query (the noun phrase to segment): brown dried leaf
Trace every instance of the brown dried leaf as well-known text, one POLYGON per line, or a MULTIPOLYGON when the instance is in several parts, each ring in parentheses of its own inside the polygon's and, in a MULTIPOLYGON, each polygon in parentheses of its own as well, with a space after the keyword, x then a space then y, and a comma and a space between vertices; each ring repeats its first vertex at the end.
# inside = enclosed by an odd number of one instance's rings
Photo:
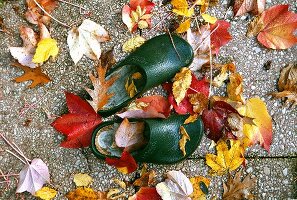
POLYGON ((179 145, 180 149, 185 157, 186 153, 185 146, 187 141, 191 139, 190 138, 186 130, 182 125, 180 128, 180 133, 182 137, 181 138, 179 141, 179 145))
POLYGON ((234 200, 249 199, 253 199, 254 196, 250 193, 250 191, 255 185, 256 179, 251 177, 249 173, 241 182, 242 171, 240 171, 235 174, 234 178, 233 179, 230 175, 229 177, 228 182, 223 184, 224 190, 223 196, 223 200, 234 200))
POLYGON ((266 0, 235 0, 234 2, 233 9, 235 16, 239 16, 244 14, 250 12, 255 15, 262 13, 264 11, 265 7, 266 0))
POLYGON ((40 84, 41 85, 45 84, 51 81, 49 77, 41 71, 41 67, 33 68, 29 68, 31 67, 24 66, 16 62, 10 64, 12 65, 12 66, 20 68, 25 72, 24 74, 14 79, 14 81, 16 81, 18 83, 31 80, 32 82, 30 86, 29 84, 29 88, 33 88, 40 84))
POLYGON ((198 92, 200 93, 190 94, 188 95, 190 103, 193 105, 193 111, 198 114, 201 114, 204 109, 207 108, 208 104, 208 97, 207 97, 202 93, 198 92))
POLYGON ((113 50, 113 48, 111 49, 106 52, 102 53, 100 59, 102 67, 103 65, 107 70, 110 69, 116 62, 116 61, 114 57, 113 50))
POLYGON ((227 91, 229 99, 230 99, 234 101, 238 101, 244 103, 245 101, 242 94, 243 92, 243 86, 242 82, 243 82, 242 76, 238 73, 234 73, 230 75, 229 80, 230 78, 230 83, 228 83, 227 87, 227 91))
POLYGON ((155 171, 151 170, 151 171, 145 173, 141 175, 141 177, 135 180, 133 183, 134 186, 143 187, 149 187, 154 185, 156 181, 155 179, 156 175, 155 171))
POLYGON ((78 187, 78 188, 68 193, 67 192, 66 198, 67 196, 68 200, 80 200, 84 199, 93 200, 107 200, 107 193, 105 192, 97 192, 92 189, 93 188, 82 187, 78 187))
POLYGON ((106 71, 107 69, 106 68, 99 65, 96 69, 97 71, 97 77, 93 74, 91 72, 89 76, 94 88, 93 90, 89 88, 85 88, 85 89, 89 94, 91 96, 92 100, 88 100, 88 102, 93 108, 97 113, 108 101, 113 95, 113 94, 108 93, 108 90, 111 85, 115 82, 118 77, 116 76, 114 76, 107 80, 105 78, 106 71))

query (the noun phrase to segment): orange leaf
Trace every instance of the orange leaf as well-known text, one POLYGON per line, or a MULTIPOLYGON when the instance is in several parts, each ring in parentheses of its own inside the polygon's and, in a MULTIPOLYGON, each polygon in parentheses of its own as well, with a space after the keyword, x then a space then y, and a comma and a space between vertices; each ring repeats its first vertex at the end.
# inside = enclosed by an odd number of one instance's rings
POLYGON ((123 152, 121 158, 106 158, 106 162, 108 165, 115 166, 121 173, 126 174, 134 172, 137 168, 137 164, 134 158, 128 152, 124 151, 123 152))
POLYGON ((30 86, 29 84, 29 88, 33 88, 40 84, 42 85, 47 83, 51 81, 49 77, 41 71, 41 67, 33 68, 27 67, 15 62, 11 64, 12 66, 20 68, 25 72, 23 75, 16 78, 14 80, 18 83, 31 80, 32 82, 30 86))
POLYGON ((107 193, 105 192, 97 192, 92 189, 93 188, 82 187, 78 187, 78 188, 68 193, 67 192, 66 198, 67 196, 68 200, 79 200, 83 199, 94 200, 106 200, 107 198, 107 193))
POLYGON ((250 36, 254 36, 258 35, 257 38, 259 42, 263 45, 268 48, 275 49, 286 49, 291 47, 297 43, 297 38, 294 34, 297 27, 297 14, 289 11, 288 10, 289 5, 276 5, 266 10, 262 13, 260 17, 256 18, 250 25, 247 35, 250 36))
POLYGON ((243 80, 242 76, 238 73, 233 73, 229 76, 230 82, 227 86, 227 91, 229 99, 233 101, 238 101, 244 103, 243 92, 243 80))

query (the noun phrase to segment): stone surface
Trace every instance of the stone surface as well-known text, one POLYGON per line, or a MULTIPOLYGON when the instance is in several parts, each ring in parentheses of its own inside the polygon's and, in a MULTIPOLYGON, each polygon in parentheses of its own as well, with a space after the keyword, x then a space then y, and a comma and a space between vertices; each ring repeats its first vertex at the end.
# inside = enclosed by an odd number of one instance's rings
MULTIPOLYGON (((0 91, 0 131, 14 141, 24 152, 28 158, 41 158, 48 165, 51 175, 51 187, 58 189, 59 193, 56 199, 65 199, 64 195, 75 187, 72 180, 75 173, 84 172, 95 178, 92 187, 98 190, 105 190, 116 185, 110 180, 114 177, 129 181, 135 177, 135 173, 125 176, 120 174, 112 167, 108 166, 94 157, 89 149, 68 149, 60 148, 59 144, 63 138, 49 125, 54 119, 46 115, 60 115, 67 112, 63 91, 74 92, 81 95, 85 94, 83 88, 91 84, 88 78, 89 71, 93 70, 94 62, 84 57, 76 66, 71 61, 66 43, 68 29, 53 22, 50 29, 53 38, 57 39, 60 49, 59 55, 54 62, 46 62, 41 68, 51 77, 52 82, 44 86, 33 89, 27 89, 28 82, 17 84, 10 80, 22 74, 21 70, 8 66, 13 60, 8 51, 8 46, 21 46, 18 29, 19 25, 29 25, 23 18, 25 6, 23 1, 9 1, 0 10, 0 16, 4 18, 4 23, 10 31, 11 35, 0 33, 0 91), (26 120, 32 120, 28 127, 24 126, 26 120)), ((296 178, 297 148, 296 122, 297 114, 296 109, 284 107, 280 100, 272 100, 267 93, 275 91, 277 82, 281 68, 289 62, 296 60, 297 46, 287 50, 275 51, 263 48, 254 38, 247 38, 245 34, 252 17, 246 16, 233 19, 230 14, 225 14, 228 9, 225 0, 223 4, 212 9, 208 12, 219 18, 225 18, 231 22, 231 33, 234 39, 221 50, 218 61, 229 59, 234 60, 238 71, 244 76, 244 95, 246 99, 255 96, 261 97, 267 104, 268 109, 273 118, 274 135, 270 154, 258 146, 249 149, 247 153, 247 170, 258 179, 255 192, 258 199, 280 199, 297 198, 296 178), (271 69, 265 70, 262 65, 268 60, 272 61, 271 69)), ((114 46, 116 58, 120 59, 125 55, 121 50, 122 44, 132 36, 121 20, 121 8, 127 1, 123 0, 117 1, 106 0, 98 1, 94 0, 86 1, 77 0, 72 2, 81 4, 92 12, 91 19, 103 25, 110 33, 113 41, 102 44, 102 48, 106 50, 114 46)), ((181 170, 190 176, 201 175, 207 176, 208 169, 203 158, 210 150, 211 141, 204 137, 200 146, 191 159, 179 164, 168 166, 149 165, 150 168, 156 169, 161 179, 163 173, 172 169, 181 170)), ((24 164, 3 150, 11 149, 0 139, 0 169, 5 173, 19 173, 24 164)), ((79 9, 60 2, 59 6, 52 15, 68 24, 79 24, 86 16, 79 13, 79 9)), ((13 178, 10 186, 0 183, 0 199, 35 199, 29 195, 15 195, 16 182, 13 178)), ((223 177, 211 177, 210 198, 222 193, 222 182, 227 179, 223 177)), ((157 9, 154 14, 153 25, 166 16, 163 9, 157 9)), ((288 3, 295 6, 290 9, 297 9, 295 0, 269 1, 267 7, 281 3, 288 3)), ((148 38, 158 34, 163 29, 158 28, 150 32, 144 30, 144 35, 148 38)), ((159 87, 153 91, 161 92, 159 87)), ((128 190, 133 193, 133 187, 128 190)))

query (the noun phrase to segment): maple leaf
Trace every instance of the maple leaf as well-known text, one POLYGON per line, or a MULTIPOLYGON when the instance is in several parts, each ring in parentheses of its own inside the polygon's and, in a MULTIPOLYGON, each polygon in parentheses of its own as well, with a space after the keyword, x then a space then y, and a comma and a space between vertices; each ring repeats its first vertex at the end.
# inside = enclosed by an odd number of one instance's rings
POLYGON ((144 38, 139 35, 137 36, 132 38, 127 41, 123 44, 122 49, 125 52, 132 52, 139 47, 146 41, 145 38, 144 38))
POLYGON ((194 13, 194 8, 189 8, 189 6, 187 0, 171 0, 171 5, 172 3, 173 8, 172 12, 177 13, 175 14, 180 15, 186 17, 191 17, 194 13))
POLYGON ((79 173, 74 175, 74 179, 73 180, 76 186, 79 187, 83 187, 81 186, 85 187, 89 186, 93 181, 93 178, 87 174, 79 173))
POLYGON ((130 123, 126 117, 121 123, 116 132, 115 137, 115 141, 117 146, 119 147, 123 147, 125 148, 124 151, 131 152, 138 149, 144 145, 146 143, 144 137, 143 133, 144 129, 144 122, 142 122, 130 123))
POLYGON ((128 109, 124 112, 116 115, 122 118, 165 118, 169 116, 170 112, 170 105, 168 101, 165 97, 158 95, 155 95, 151 96, 147 96, 137 99, 129 105, 128 109))
POLYGON ((191 139, 190 138, 186 130, 182 125, 180 128, 181 139, 179 141, 179 147, 183 154, 184 157, 186 154, 185 146, 187 141, 191 139))
POLYGON ((40 84, 41 85, 45 84, 51 81, 49 77, 41 71, 41 67, 33 68, 29 68, 31 67, 24 66, 18 63, 11 63, 12 66, 20 68, 24 71, 24 74, 14 79, 14 81, 16 81, 18 83, 31 80, 33 82, 27 87, 32 88, 33 88, 40 84))
POLYGON ((243 80, 242 76, 238 73, 232 73, 229 77, 230 81, 227 86, 227 90, 228 98, 233 101, 236 101, 244 103, 243 92, 243 80))
POLYGON ((267 110, 265 103, 259 98, 252 98, 248 100, 247 100, 246 104, 238 108, 239 113, 244 116, 253 119, 253 124, 248 123, 244 123, 244 126, 243 131, 245 135, 249 141, 250 145, 251 145, 255 144, 259 142, 264 149, 266 149, 269 153, 270 149, 270 146, 272 142, 272 119, 267 110))
POLYGON ((22 38, 23 42, 23 47, 9 47, 10 52, 13 57, 18 60, 19 63, 26 66, 33 68, 37 67, 38 66, 34 63, 32 61, 33 55, 34 57, 35 50, 37 43, 37 34, 30 28, 23 26, 21 26, 20 29, 20 37, 22 38))
POLYGON ((111 93, 108 93, 109 87, 115 82, 118 77, 113 75, 110 79, 106 80, 105 77, 106 72, 106 68, 99 65, 99 66, 96 67, 97 72, 97 76, 96 78, 94 74, 90 73, 89 76, 90 79, 94 88, 93 90, 89 88, 85 88, 89 95, 91 96, 92 100, 87 100, 88 102, 97 113, 103 106, 107 104, 109 99, 115 94, 111 93))
POLYGON ((79 187, 75 189, 75 190, 68 193, 67 194, 66 196, 68 200, 79 200, 83 199, 94 200, 106 200, 107 198, 107 193, 105 192, 99 192, 95 191, 91 188, 85 187, 79 187))
POLYGON ((46 182, 49 182, 50 176, 48 168, 46 164, 40 159, 34 158, 29 165, 27 163, 21 171, 19 176, 19 180, 18 185, 16 191, 17 193, 21 193, 25 191, 27 191, 34 195, 36 191, 40 190, 46 182))
POLYGON ((192 199, 188 196, 193 193, 193 189, 192 185, 190 181, 181 171, 176 171, 175 170, 167 172, 167 179, 163 182, 157 184, 156 188, 158 193, 162 198, 163 199, 177 199, 190 200, 192 199))
POLYGON ((95 60, 99 60, 99 59, 101 55, 101 50, 100 43, 103 42, 110 40, 110 36, 109 36, 107 31, 100 25, 88 19, 85 19, 81 25, 77 28, 75 27, 71 29, 68 33, 67 39, 67 43, 69 47, 70 51, 70 55, 75 64, 77 64, 79 60, 83 57, 84 54, 91 59, 95 60))
POLYGON ((102 122, 101 118, 86 101, 82 99, 78 96, 69 92, 65 92, 66 100, 69 113, 63 115, 55 120, 51 125, 58 131, 67 136, 66 140, 60 144, 61 147, 70 148, 75 148, 86 147, 90 145, 91 141, 92 133, 95 127, 102 122))
POLYGON ((132 155, 129 154, 129 152, 123 151, 123 152, 120 158, 106 158, 106 162, 108 165, 115 166, 118 170, 120 172, 124 174, 126 174, 134 172, 137 168, 138 167, 136 162, 132 155))
POLYGON ((206 154, 206 164, 210 167, 212 168, 211 173, 212 174, 218 175, 222 175, 230 171, 232 171, 236 169, 243 163, 244 159, 243 154, 244 150, 239 140, 230 140, 230 149, 229 149, 227 144, 225 141, 221 140, 216 144, 217 155, 210 154, 206 154))
POLYGON ((238 111, 229 104, 223 101, 215 101, 213 104, 212 108, 210 110, 206 109, 203 112, 201 117, 204 124, 204 126, 207 132, 207 137, 211 139, 215 142, 219 141, 224 135, 224 130, 229 127, 226 126, 226 125, 229 114, 234 113, 239 114, 238 111))
POLYGON ((58 49, 57 44, 56 40, 55 40, 51 38, 47 38, 40 40, 37 45, 36 51, 33 58, 32 62, 37 63, 42 63, 49 59, 49 58, 51 55, 54 59, 56 57, 59 51, 59 47, 58 49))
POLYGON ((236 16, 240 16, 246 13, 250 12, 255 15, 262 13, 264 11, 265 7, 266 0, 235 0, 234 3, 233 7, 233 11, 235 15, 236 16))
POLYGON ((278 83, 278 86, 279 92, 275 92, 271 94, 273 96, 277 98, 286 98, 286 103, 292 103, 292 107, 293 106, 297 105, 297 63, 291 63, 286 67, 282 69, 278 83))
POLYGON ((138 29, 136 28, 143 29, 151 27, 151 14, 153 7, 154 9, 155 4, 149 0, 130 0, 129 5, 125 5, 122 10, 122 21, 125 23, 128 28, 130 32, 134 32, 138 29))
POLYGON ((218 54, 221 47, 227 44, 232 38, 232 37, 228 31, 229 27, 230 27, 230 23, 224 20, 217 20, 216 23, 211 25, 210 28, 210 29, 212 33, 210 36, 212 52, 214 54, 218 54))
POLYGON ((198 176, 190 178, 190 182, 192 183, 194 191, 193 192, 190 196, 193 199, 201 200, 206 199, 206 195, 208 192, 208 188, 210 184, 210 180, 209 179, 202 176, 198 176), (206 191, 203 190, 206 189, 206 191))
POLYGON ((235 175, 233 179, 229 174, 229 179, 228 177, 227 183, 223 183, 224 192, 223 195, 223 200, 232 200, 251 199, 255 199, 252 197, 254 197, 250 192, 251 189, 255 187, 256 181, 256 179, 251 177, 249 173, 241 182, 242 170, 239 170, 235 175))
POLYGON ((51 188, 47 187, 42 187, 40 190, 36 191, 35 196, 40 198, 41 199, 46 200, 50 200, 54 198, 55 198, 55 197, 57 193, 57 191, 51 188))
POLYGON ((289 11, 288 10, 289 5, 275 5, 264 11, 260 16, 255 18, 251 23, 248 30, 247 34, 249 37, 257 35, 257 40, 263 45, 268 48, 275 49, 286 49, 291 47, 297 43, 297 37, 293 34, 296 30, 297 26, 297 14, 289 11))
POLYGON ((175 77, 173 79, 174 83, 173 81, 172 92, 174 97, 177 104, 177 105, 185 98, 187 90, 188 90, 190 86, 192 81, 192 77, 191 70, 188 68, 185 67, 181 69, 180 72, 176 73, 175 77))
POLYGON ((158 194, 155 187, 141 187, 137 193, 131 197, 130 196, 128 200, 162 200, 161 196, 158 194))

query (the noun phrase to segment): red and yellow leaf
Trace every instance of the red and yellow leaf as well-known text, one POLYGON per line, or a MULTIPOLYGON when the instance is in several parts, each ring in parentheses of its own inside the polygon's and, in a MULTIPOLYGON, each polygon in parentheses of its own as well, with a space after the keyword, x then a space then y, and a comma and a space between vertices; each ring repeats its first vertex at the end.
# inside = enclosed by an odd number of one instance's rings
POLYGON ((138 167, 136 162, 132 155, 125 151, 124 150, 120 158, 106 158, 106 162, 108 165, 115 166, 121 173, 126 174, 134 172, 137 168, 138 167))

